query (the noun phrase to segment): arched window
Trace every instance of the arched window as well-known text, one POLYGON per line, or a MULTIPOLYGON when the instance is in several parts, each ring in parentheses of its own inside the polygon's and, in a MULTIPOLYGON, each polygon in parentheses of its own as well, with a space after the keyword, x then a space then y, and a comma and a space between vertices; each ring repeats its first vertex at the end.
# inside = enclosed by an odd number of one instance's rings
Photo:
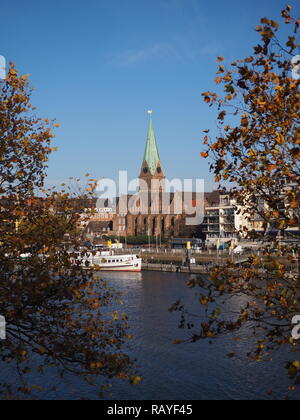
POLYGON ((157 223, 156 218, 153 218, 152 225, 152 236, 155 236, 156 234, 156 229, 157 223))
POLYGON ((139 221, 138 217, 136 218, 135 219, 135 223, 134 221, 135 225, 135 236, 138 236, 138 221, 139 221))
POLYGON ((163 236, 165 233, 165 220, 163 217, 161 224, 161 232, 163 236))

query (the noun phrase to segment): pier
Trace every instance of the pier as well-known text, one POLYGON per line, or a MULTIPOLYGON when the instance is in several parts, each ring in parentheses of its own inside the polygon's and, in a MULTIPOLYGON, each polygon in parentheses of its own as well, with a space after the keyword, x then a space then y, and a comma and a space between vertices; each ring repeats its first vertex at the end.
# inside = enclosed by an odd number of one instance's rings
POLYGON ((147 263, 143 263, 142 266, 142 271, 147 271, 168 272, 182 273, 195 274, 207 274, 209 273, 209 269, 203 266, 199 265, 192 265, 191 268, 185 266, 181 266, 174 264, 167 264, 147 263))

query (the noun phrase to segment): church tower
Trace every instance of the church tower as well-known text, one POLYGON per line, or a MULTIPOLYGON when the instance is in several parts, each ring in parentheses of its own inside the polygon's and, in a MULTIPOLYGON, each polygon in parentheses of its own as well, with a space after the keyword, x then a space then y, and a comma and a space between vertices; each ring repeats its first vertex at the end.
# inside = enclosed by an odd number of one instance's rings
POLYGON ((142 182, 140 183, 141 191, 145 190, 144 189, 145 181, 148 187, 148 191, 154 191, 158 188, 155 186, 159 185, 159 189, 156 191, 165 192, 165 177, 161 162, 156 139, 153 126, 152 115, 152 111, 148 111, 150 118, 146 146, 142 164, 141 172, 139 178, 142 182))

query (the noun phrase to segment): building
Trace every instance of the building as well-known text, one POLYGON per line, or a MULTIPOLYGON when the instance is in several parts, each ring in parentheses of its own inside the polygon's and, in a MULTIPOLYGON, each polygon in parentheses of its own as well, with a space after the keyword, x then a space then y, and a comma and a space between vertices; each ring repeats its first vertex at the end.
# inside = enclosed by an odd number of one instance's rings
MULTIPOLYGON (((202 230, 206 237, 207 244, 216 244, 217 241, 221 244, 234 242, 238 242, 242 238, 247 236, 247 232, 253 230, 255 221, 253 220, 248 220, 247 216, 241 207, 237 205, 236 201, 230 197, 230 195, 226 193, 219 193, 218 198, 218 202, 214 202, 214 204, 208 204, 205 208, 205 215, 202 230)), ((256 227, 258 229, 262 228, 260 222, 256 227)))
MULTIPOLYGON (((119 197, 115 200, 115 207, 112 209, 111 203, 107 202, 102 209, 98 209, 86 229, 90 237, 101 234, 101 230, 105 229, 103 223, 109 223, 110 234, 118 236, 152 236, 168 238, 190 238, 203 236, 200 225, 192 226, 188 225, 187 218, 193 216, 187 213, 183 204, 186 197, 183 192, 168 192, 166 188, 166 178, 155 135, 152 118, 150 117, 146 143, 139 176, 139 194, 135 196, 130 195, 119 197), (123 208, 128 209, 124 211, 123 208)), ((200 196, 195 193, 189 193, 189 205, 193 210, 198 204, 204 208, 203 195, 200 196)), ((212 193, 205 193, 205 205, 217 203, 218 199, 218 192, 212 193)))
MULTIPOLYGON (((279 230, 271 223, 267 230, 259 210, 267 211, 267 203, 263 200, 259 200, 257 213, 250 216, 227 192, 213 191, 199 196, 195 193, 190 193, 190 204, 193 209, 198 205, 203 206, 204 219, 202 224, 191 226, 187 223, 187 218, 191 216, 186 213, 183 205, 185 201, 184 192, 167 192, 167 182, 155 135, 152 118, 150 118, 145 149, 139 175, 139 193, 135 195, 130 195, 117 198, 113 204, 106 200, 101 207, 96 209, 95 213, 86 229, 87 236, 91 239, 100 238, 104 236, 113 235, 123 237, 151 236, 171 239, 178 238, 200 238, 210 245, 237 242, 242 239, 251 238, 254 234, 264 236, 268 234, 277 235, 279 230), (125 203, 126 210, 122 211, 125 203)), ((287 229, 282 235, 286 237, 299 237, 299 225, 287 229)))
MULTIPOLYGON (((271 211, 265 199, 257 197, 257 208, 255 212, 251 211, 245 207, 237 204, 236 200, 230 197, 231 194, 219 193, 219 202, 213 204, 206 204, 204 222, 202 226, 202 230, 205 235, 208 244, 225 243, 236 242, 242 239, 252 239, 267 238, 271 239, 276 237, 288 241, 299 241, 300 235, 299 222, 280 230, 280 222, 285 219, 286 208, 285 199, 285 191, 283 187, 281 198, 279 202, 279 218, 272 217, 267 224, 264 216, 271 211)), ((289 218, 295 217, 299 221, 299 209, 297 206, 294 210, 289 210, 289 218)))
POLYGON ((221 244, 222 243, 227 242, 238 239, 237 222, 237 213, 235 209, 234 204, 227 195, 221 195, 220 193, 218 202, 211 205, 206 206, 205 211, 205 216, 203 224, 203 231, 206 236, 207 243, 215 243, 219 240, 221 244))

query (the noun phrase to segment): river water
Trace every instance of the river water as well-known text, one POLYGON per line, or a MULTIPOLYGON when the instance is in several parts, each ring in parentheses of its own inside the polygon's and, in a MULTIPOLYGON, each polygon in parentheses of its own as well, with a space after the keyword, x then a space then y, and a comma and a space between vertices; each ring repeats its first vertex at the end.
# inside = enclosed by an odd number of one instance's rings
MULTIPOLYGON (((170 400, 241 399, 276 399, 288 397, 294 399, 300 398, 299 391, 289 392, 288 388, 291 384, 287 377, 283 362, 291 357, 282 351, 270 362, 257 363, 248 361, 245 356, 253 339, 248 330, 239 334, 240 341, 234 342, 230 336, 213 342, 203 341, 193 344, 173 344, 174 339, 186 337, 184 331, 178 329, 179 315, 168 311, 169 307, 179 298, 187 302, 192 311, 200 310, 194 291, 187 287, 188 274, 145 272, 141 274, 133 273, 106 273, 101 276, 110 281, 111 285, 123 294, 124 307, 122 311, 126 312, 129 318, 133 339, 130 345, 130 355, 136 359, 136 367, 143 380, 137 387, 121 381, 114 381, 112 390, 114 399, 145 400, 166 399, 170 400), (227 354, 235 350, 240 356, 236 359, 228 359, 227 354), (272 389, 272 395, 268 394, 272 389)), ((58 381, 54 372, 48 372, 46 377, 36 379, 42 386, 47 385, 47 390, 39 397, 51 399, 97 398, 100 384, 95 387, 87 385, 78 378, 71 376, 61 379, 56 391, 49 391, 49 387, 58 381)))

